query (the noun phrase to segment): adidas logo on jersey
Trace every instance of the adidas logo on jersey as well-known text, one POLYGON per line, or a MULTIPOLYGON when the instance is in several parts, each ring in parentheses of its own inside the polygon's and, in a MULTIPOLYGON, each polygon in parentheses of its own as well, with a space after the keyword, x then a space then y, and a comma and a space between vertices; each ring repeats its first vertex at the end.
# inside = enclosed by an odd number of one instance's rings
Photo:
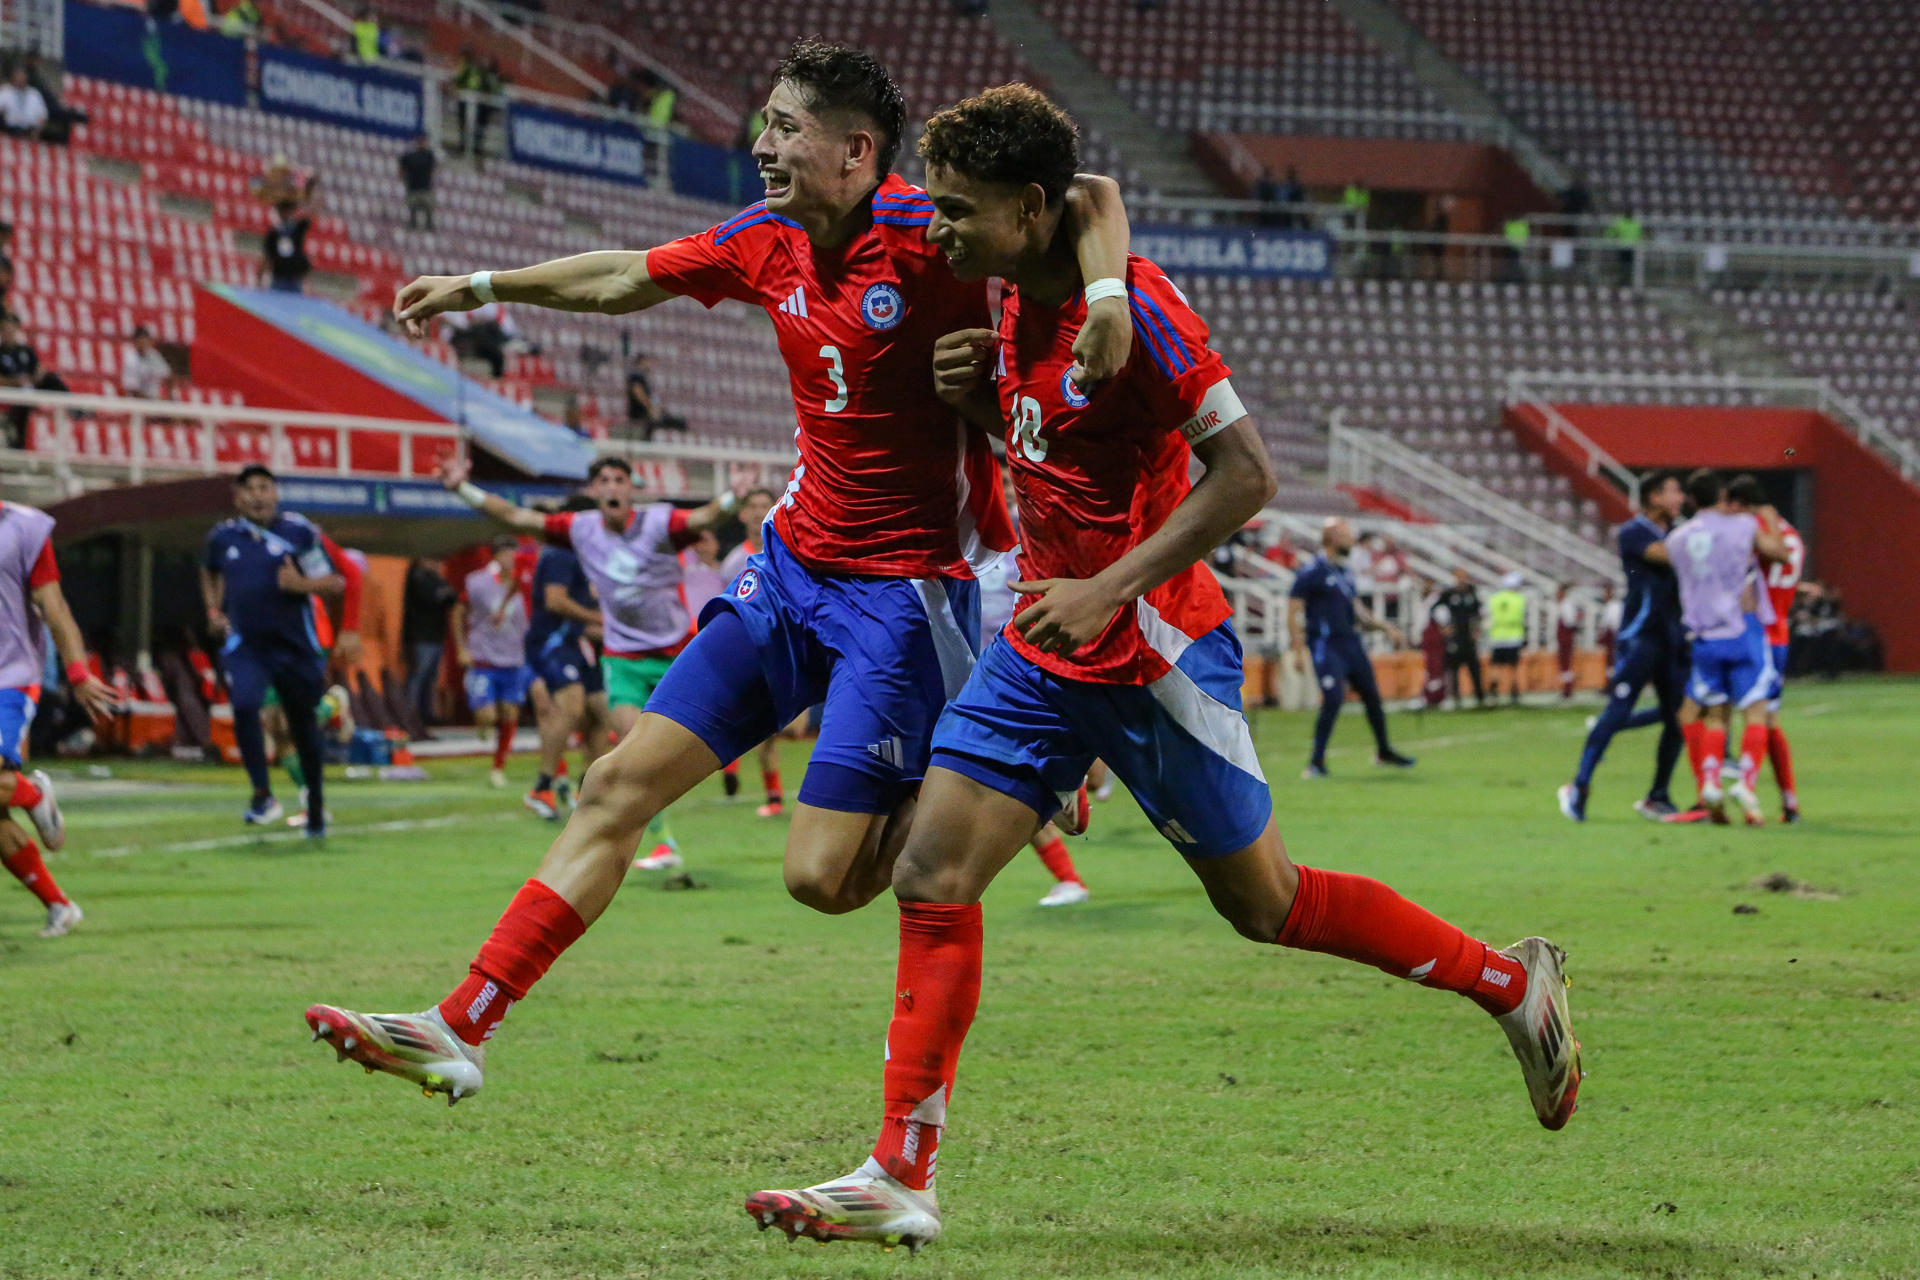
POLYGON ((808 316, 808 312, 804 286, 799 286, 779 305, 778 310, 783 313, 804 317, 808 316))

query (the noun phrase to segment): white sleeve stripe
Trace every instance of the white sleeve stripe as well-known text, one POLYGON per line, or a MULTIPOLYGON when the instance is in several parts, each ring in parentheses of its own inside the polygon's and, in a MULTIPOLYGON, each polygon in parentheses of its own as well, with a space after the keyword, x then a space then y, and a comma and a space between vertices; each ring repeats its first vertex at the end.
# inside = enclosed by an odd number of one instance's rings
POLYGON ((1207 390, 1197 411, 1179 430, 1188 445, 1196 444, 1218 433, 1247 415, 1245 408, 1228 380, 1224 378, 1207 390))

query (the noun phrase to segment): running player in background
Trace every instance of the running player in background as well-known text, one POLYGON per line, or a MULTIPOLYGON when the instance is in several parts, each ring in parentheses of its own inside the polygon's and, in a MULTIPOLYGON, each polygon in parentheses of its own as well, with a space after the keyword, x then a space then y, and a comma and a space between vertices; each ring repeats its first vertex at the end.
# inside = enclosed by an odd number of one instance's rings
MULTIPOLYGON (((533 610, 525 642, 526 661, 533 674, 530 690, 540 736, 539 775, 522 803, 538 816, 550 820, 559 818, 564 798, 559 793, 568 742, 576 731, 582 739, 582 773, 607 749, 611 723, 601 670, 593 643, 603 636, 602 616, 590 582, 571 547, 552 545, 541 548, 532 578, 533 610)), ((597 504, 586 495, 574 495, 561 510, 567 513, 597 510, 597 504)))
POLYGON ((48 853, 62 848, 65 839, 64 820, 48 776, 41 770, 25 771, 25 748, 46 673, 46 634, 50 632, 75 700, 96 720, 105 720, 117 703, 113 690, 91 672, 81 634, 64 599, 50 537, 56 521, 42 510, 12 502, 0 502, 0 794, 6 794, 6 807, 25 811, 39 838, 38 843, 8 816, 0 818, 0 863, 38 899, 48 912, 39 936, 50 938, 64 935, 84 917, 44 865, 41 844, 48 853))
POLYGON ((1752 511, 1710 471, 1700 470, 1688 478, 1687 491, 1697 515, 1669 533, 1664 541, 1679 587, 1685 628, 1694 641, 1687 695, 1701 707, 1701 801, 1710 812, 1720 812, 1728 794, 1737 802, 1749 826, 1764 822, 1751 782, 1767 749, 1766 724, 1752 709, 1770 698, 1774 685, 1771 655, 1756 604, 1755 561, 1767 566, 1786 563, 1791 558, 1771 505, 1752 511), (1737 764, 1727 758, 1734 709, 1742 713, 1743 728, 1737 764))
POLYGON ((1299 570, 1290 589, 1290 633, 1295 639, 1296 662, 1304 665, 1308 658, 1321 691, 1321 703, 1315 723, 1311 757, 1302 777, 1313 779, 1328 777, 1325 755, 1334 725, 1345 703, 1349 683, 1360 696, 1376 744, 1375 765, 1410 769, 1417 761, 1395 751, 1390 745, 1383 706, 1372 664, 1360 636, 1361 630, 1385 632, 1396 646, 1405 643, 1399 628, 1377 620, 1357 597, 1354 580, 1346 562, 1355 540, 1351 526, 1344 519, 1329 517, 1322 527, 1322 553, 1299 570))
MULTIPOLYGON (((1776 513, 1777 530, 1787 552, 1787 560, 1758 566, 1771 616, 1764 622, 1774 679, 1766 701, 1767 754, 1781 795, 1783 824, 1798 823, 1800 816, 1790 746, 1779 721, 1791 632, 1791 609, 1805 566, 1806 545, 1796 529, 1776 513)), ((1740 475, 1729 484, 1729 494, 1737 502, 1754 511, 1770 509, 1763 485, 1753 475, 1740 475)), ((1748 779, 1750 790, 1755 780, 1748 779)))
MULTIPOLYGON (((756 487, 743 495, 738 515, 744 530, 743 540, 730 551, 722 561, 722 575, 727 584, 733 584, 745 569, 751 557, 763 553, 763 529, 774 504, 773 491, 756 487)), ((787 729, 782 725, 780 731, 769 736, 756 750, 763 780, 764 800, 756 814, 764 819, 783 815, 785 798, 778 762, 779 741, 787 729)), ((723 772, 724 791, 730 798, 739 791, 738 759, 728 762, 723 772)))
POLYGON ((222 640, 221 663, 231 699, 235 736, 253 791, 244 819, 249 824, 273 824, 283 813, 272 794, 261 711, 269 686, 277 693, 309 791, 307 836, 320 839, 326 832, 321 744, 315 709, 325 692, 325 661, 313 620, 311 596, 343 597, 346 579, 326 552, 319 529, 299 514, 279 510, 276 478, 267 467, 254 465, 242 469, 233 482, 237 517, 225 520, 208 533, 201 568, 201 585, 209 632, 222 640))
MULTIPOLYGON (((627 314, 687 294, 710 306, 729 298, 762 307, 774 326, 796 401, 799 458, 764 543, 658 689, 647 714, 585 781, 579 807, 457 986, 438 1007, 419 1015, 362 1015, 321 1005, 308 1010, 308 1024, 365 1063, 445 1091, 479 1088, 483 1045, 509 1009, 609 905, 631 862, 641 829, 669 803, 820 701, 820 731, 787 835, 783 877, 793 898, 828 914, 856 910, 886 887, 924 770, 935 719, 971 669, 979 614, 968 552, 995 554, 1011 545, 989 445, 937 397, 926 372, 939 336, 987 322, 985 281, 962 282, 924 238, 932 202, 889 171, 904 127, 903 97, 882 66, 860 51, 801 40, 777 66, 755 154, 768 199, 709 231, 647 252, 593 252, 519 271, 418 279, 396 296, 397 317, 417 335, 430 315, 475 307, 488 297, 565 309, 627 314)), ((1096 280, 1125 273, 1126 225, 1111 182, 1076 182, 1077 244, 1082 266, 1096 280)), ((1107 299, 1081 332, 1074 351, 1089 384, 1123 367, 1133 332, 1123 299, 1107 299)))
POLYGON ((1626 583, 1622 622, 1617 633, 1617 656, 1609 674, 1610 699, 1592 724, 1573 780, 1557 790, 1557 802, 1563 815, 1574 822, 1584 822, 1592 779, 1614 736, 1631 725, 1640 693, 1651 683, 1657 697, 1662 726, 1652 784, 1634 811, 1655 822, 1677 814, 1670 795, 1671 778, 1684 741, 1679 715, 1686 691, 1687 644, 1681 619, 1681 605, 1665 539, 1681 512, 1686 495, 1679 477, 1670 471, 1648 476, 1641 486, 1642 511, 1619 528, 1616 539, 1626 583))
POLYGON ((1247 939, 1330 953, 1470 998, 1500 1021, 1521 1060, 1538 1119, 1557 1129, 1571 1116, 1580 1077, 1557 946, 1532 937, 1506 952, 1491 949, 1371 879, 1296 866, 1285 855, 1240 702, 1243 669, 1226 599, 1203 558, 1274 495, 1274 468, 1198 318, 1156 265, 1134 256, 1124 288, 1145 341, 1119 380, 1089 392, 1073 376, 1070 342, 1085 313, 1085 284, 1059 234, 1061 197, 1075 161, 1074 125, 1043 96, 1026 86, 1003 86, 933 117, 920 144, 938 213, 929 233, 962 272, 1006 279, 1000 330, 956 332, 942 346, 974 349, 974 361, 942 372, 942 386, 977 421, 1004 420, 1022 519, 1020 610, 941 718, 920 810, 893 876, 900 912, 900 952, 884 1068, 884 1122, 871 1158, 851 1175, 809 1188, 755 1192, 745 1205, 758 1224, 818 1238, 921 1246, 941 1233, 934 1174, 959 1055, 981 995, 982 892, 1103 752, 1158 829, 1186 859, 1220 913, 1247 939), (1189 444, 1206 468, 1189 490, 1189 444))
POLYGON ((464 690, 482 741, 492 735, 494 744, 489 782, 495 789, 506 786, 505 766, 517 727, 521 704, 526 700, 532 673, 525 660, 529 615, 515 567, 520 542, 511 534, 501 534, 491 540, 491 560, 465 577, 451 622, 458 664, 465 671, 464 690))

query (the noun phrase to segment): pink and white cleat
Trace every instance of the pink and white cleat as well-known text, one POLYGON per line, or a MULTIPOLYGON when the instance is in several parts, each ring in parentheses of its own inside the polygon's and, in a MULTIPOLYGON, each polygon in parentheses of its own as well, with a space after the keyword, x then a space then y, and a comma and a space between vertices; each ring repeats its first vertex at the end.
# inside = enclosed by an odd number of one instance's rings
POLYGON ((663 841, 655 846, 651 853, 636 859, 633 865, 634 869, 646 871, 673 870, 683 867, 683 859, 673 841, 663 841))
POLYGON ((758 1191, 746 1199, 744 1208, 762 1230, 778 1226, 791 1241, 803 1235, 824 1243, 837 1240, 873 1242, 887 1252, 904 1243, 913 1254, 940 1235, 941 1223, 934 1190, 914 1191, 887 1174, 871 1157, 857 1171, 844 1177, 802 1189, 758 1191))
POLYGON ((306 1011, 305 1018, 314 1039, 331 1041, 340 1061, 351 1059, 370 1072, 383 1071, 420 1085, 425 1096, 445 1092, 450 1106, 481 1091, 485 1048, 467 1045, 452 1032, 437 1008, 413 1014, 366 1014, 317 1003, 306 1011))

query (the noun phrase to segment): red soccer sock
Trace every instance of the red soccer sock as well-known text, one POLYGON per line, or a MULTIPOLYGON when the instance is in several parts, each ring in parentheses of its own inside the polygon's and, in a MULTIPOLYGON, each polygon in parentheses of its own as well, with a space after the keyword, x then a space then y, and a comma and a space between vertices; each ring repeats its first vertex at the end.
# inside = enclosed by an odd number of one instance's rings
POLYGON ((1728 732, 1724 728, 1704 727, 1701 736, 1701 754, 1700 775, 1702 788, 1710 786, 1717 788, 1721 785, 1721 771, 1727 747, 1728 732))
POLYGON ((468 1044, 480 1045, 490 1038, 508 1012, 546 972, 562 952, 581 937, 587 926, 573 907, 540 881, 530 879, 520 889, 471 965, 468 978, 438 1006, 452 1031, 468 1044))
POLYGON ((503 718, 498 723, 496 729, 496 741, 491 766, 496 770, 504 769, 511 747, 515 724, 503 718))
POLYGON ((894 1010, 888 1033, 884 1085, 885 1122, 872 1156, 895 1178, 916 1191, 931 1187, 935 1176, 938 1147, 960 1050, 979 1003, 983 941, 980 904, 956 905, 901 901, 900 942, 894 1010))
POLYGON ((1741 784, 1750 790, 1757 786, 1758 771, 1762 760, 1768 755, 1768 731, 1764 724, 1756 722, 1745 726, 1742 737, 1738 765, 1741 784))
POLYGON ((43 797, 39 788, 23 770, 14 774, 14 784, 9 798, 6 803, 9 808, 30 809, 41 802, 43 797))
POLYGON ((1465 995, 1491 1014, 1503 1014, 1518 1006, 1527 986, 1523 967, 1380 883, 1367 877, 1300 866, 1298 891, 1285 925, 1276 941, 1284 946, 1321 952, 1368 964, 1396 976, 1465 995))
POLYGON ((1775 777, 1786 805, 1791 808, 1797 808, 1797 787, 1795 782, 1791 752, 1787 738, 1782 729, 1775 725, 1767 729, 1767 751, 1775 777))
POLYGON ((1056 881, 1081 883, 1064 840, 1056 837, 1048 843, 1035 849, 1039 857, 1056 881))
POLYGON ((763 782, 768 803, 781 803, 783 799, 783 792, 780 774, 778 769, 763 769, 763 782))
POLYGON ((21 849, 10 855, 0 856, 0 863, 10 872, 47 907, 69 901, 44 865, 40 849, 33 841, 28 841, 21 849))
POLYGON ((722 773, 727 776, 737 778, 739 774, 739 762, 736 758, 736 760, 729 762, 723 766, 722 773))
POLYGON ((559 758, 555 769, 553 775, 555 779, 567 778, 568 774, 568 766, 566 758, 563 753, 559 758))
POLYGON ((1697 720, 1683 726, 1683 737, 1689 764, 1696 782, 1696 794, 1705 787, 1704 760, 1704 751, 1706 728, 1705 724, 1697 720))

